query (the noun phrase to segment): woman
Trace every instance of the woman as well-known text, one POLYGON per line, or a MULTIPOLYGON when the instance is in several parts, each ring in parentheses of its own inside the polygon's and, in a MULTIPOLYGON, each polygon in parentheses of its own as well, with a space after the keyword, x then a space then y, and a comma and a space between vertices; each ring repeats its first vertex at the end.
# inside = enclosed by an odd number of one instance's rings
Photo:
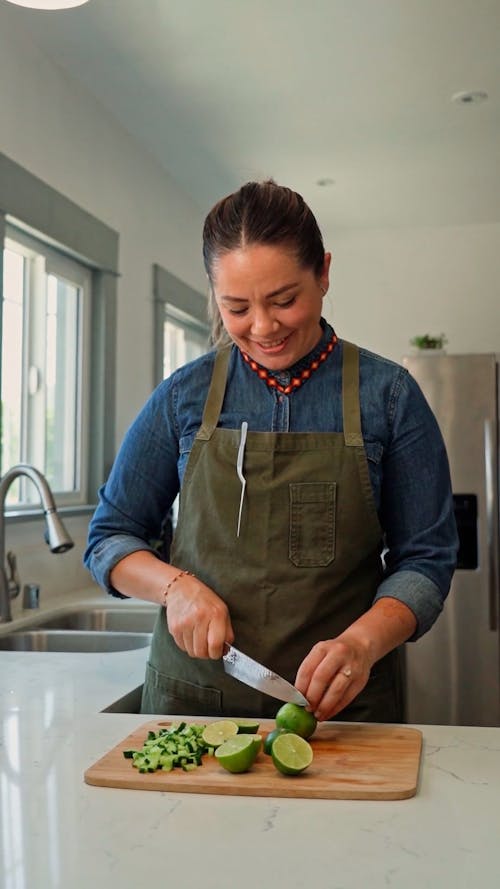
POLYGON ((115 595, 133 596, 158 603, 159 609, 143 693, 142 712, 195 715, 274 716, 279 704, 224 674, 221 658, 226 640, 287 678, 306 696, 317 718, 391 722, 403 720, 397 648, 427 631, 440 613, 453 573, 457 545, 447 458, 438 426, 416 383, 402 367, 340 340, 322 317, 322 300, 328 288, 330 261, 314 216, 299 194, 270 182, 247 184, 218 203, 204 221, 203 248, 217 348, 184 367, 160 384, 128 431, 91 523, 86 563, 96 580, 115 595), (180 488, 179 516, 168 564, 150 545, 180 488))

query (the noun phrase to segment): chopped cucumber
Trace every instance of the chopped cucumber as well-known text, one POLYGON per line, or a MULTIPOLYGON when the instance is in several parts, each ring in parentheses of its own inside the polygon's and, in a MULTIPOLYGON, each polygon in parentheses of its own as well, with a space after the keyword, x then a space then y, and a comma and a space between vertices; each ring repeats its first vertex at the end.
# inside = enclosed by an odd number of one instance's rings
POLYGON ((205 725, 189 724, 183 722, 166 729, 161 729, 157 732, 149 731, 143 746, 140 750, 126 749, 123 753, 124 757, 132 760, 132 764, 141 773, 153 772, 160 769, 166 771, 179 767, 186 771, 190 771, 202 765, 202 754, 213 755, 213 748, 207 746, 201 737, 205 725))

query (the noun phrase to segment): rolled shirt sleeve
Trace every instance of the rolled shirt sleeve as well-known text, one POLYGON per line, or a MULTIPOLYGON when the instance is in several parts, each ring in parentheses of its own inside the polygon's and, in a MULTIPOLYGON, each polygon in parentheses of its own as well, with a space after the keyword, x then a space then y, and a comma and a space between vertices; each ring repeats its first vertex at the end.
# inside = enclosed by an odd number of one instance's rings
POLYGON ((428 631, 437 619, 443 608, 445 598, 435 583, 427 577, 415 571, 407 571, 403 570, 395 573, 386 578, 379 587, 374 601, 387 597, 397 599, 410 608, 417 620, 417 628, 415 633, 409 641, 415 641, 428 631))
POLYGON ((95 581, 114 596, 123 597, 111 584, 110 575, 116 564, 128 555, 138 551, 148 551, 160 558, 153 543, 160 538, 163 523, 178 492, 179 484, 177 472, 178 440, 171 404, 171 385, 166 381, 157 388, 127 432, 106 484, 99 490, 99 502, 90 524, 87 546, 83 560, 95 581))
POLYGON ((417 627, 412 642, 428 631, 439 615, 449 590, 456 563, 458 541, 448 460, 444 443, 438 424, 417 383, 405 369, 401 369, 395 385, 392 400, 390 442, 383 459, 380 507, 379 513, 385 536, 385 576, 377 592, 375 600, 388 596, 402 601, 413 611, 417 620, 417 627))

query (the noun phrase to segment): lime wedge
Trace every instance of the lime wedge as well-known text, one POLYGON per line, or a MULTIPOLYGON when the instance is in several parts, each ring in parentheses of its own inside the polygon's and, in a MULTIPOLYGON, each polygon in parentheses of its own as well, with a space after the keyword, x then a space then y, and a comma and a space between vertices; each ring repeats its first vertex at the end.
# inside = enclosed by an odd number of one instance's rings
POLYGON ((227 770, 233 773, 239 773, 247 771, 253 764, 256 758, 258 752, 254 737, 249 734, 241 734, 229 738, 215 750, 215 757, 221 765, 227 770))
POLYGON ((228 720, 220 720, 206 725, 202 733, 202 740, 210 747, 217 747, 229 738, 238 734, 238 726, 235 722, 228 720))
POLYGON ((305 739, 298 735, 291 733, 285 733, 278 736, 274 741, 272 745, 271 755, 274 764, 278 771, 286 775, 296 775, 301 773, 311 765, 313 758, 313 752, 311 746, 305 739))
POLYGON ((254 734, 258 732, 260 725, 259 721, 250 719, 237 719, 235 721, 238 727, 238 731, 240 734, 245 733, 254 734))

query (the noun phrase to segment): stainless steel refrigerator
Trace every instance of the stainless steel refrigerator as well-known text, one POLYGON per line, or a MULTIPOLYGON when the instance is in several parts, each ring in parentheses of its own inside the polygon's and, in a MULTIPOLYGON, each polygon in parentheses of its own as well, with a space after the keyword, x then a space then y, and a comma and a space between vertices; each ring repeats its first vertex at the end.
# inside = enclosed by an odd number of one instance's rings
POLYGON ((413 723, 500 726, 500 645, 499 616, 500 606, 499 561, 499 356, 492 354, 418 355, 405 358, 403 363, 418 382, 436 416, 446 444, 450 465, 456 517, 460 540, 458 565, 444 610, 433 628, 417 642, 405 645, 405 679, 407 698, 407 720, 413 723))

